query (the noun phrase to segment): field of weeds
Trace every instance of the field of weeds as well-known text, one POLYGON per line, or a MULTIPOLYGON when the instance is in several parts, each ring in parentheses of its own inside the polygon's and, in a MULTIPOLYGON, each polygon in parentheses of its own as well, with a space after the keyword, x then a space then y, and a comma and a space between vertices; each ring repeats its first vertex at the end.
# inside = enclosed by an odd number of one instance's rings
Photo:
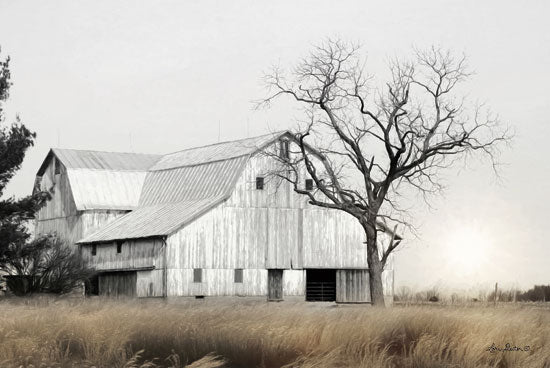
POLYGON ((365 306, 338 306, 328 303, 270 303, 245 300, 169 302, 154 300, 53 299, 45 298, 21 299, 0 299, 0 367, 144 367, 419 367, 550 367, 550 308, 540 305, 517 304, 446 306, 396 306, 385 311, 365 306))

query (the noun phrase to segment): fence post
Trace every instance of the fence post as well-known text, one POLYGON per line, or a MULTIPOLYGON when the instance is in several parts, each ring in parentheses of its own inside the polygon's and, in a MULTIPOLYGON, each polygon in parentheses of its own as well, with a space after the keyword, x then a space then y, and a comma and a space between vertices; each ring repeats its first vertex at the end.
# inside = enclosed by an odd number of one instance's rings
POLYGON ((498 286, 498 282, 496 282, 495 285, 494 301, 494 305, 496 308, 497 302, 497 298, 498 286))

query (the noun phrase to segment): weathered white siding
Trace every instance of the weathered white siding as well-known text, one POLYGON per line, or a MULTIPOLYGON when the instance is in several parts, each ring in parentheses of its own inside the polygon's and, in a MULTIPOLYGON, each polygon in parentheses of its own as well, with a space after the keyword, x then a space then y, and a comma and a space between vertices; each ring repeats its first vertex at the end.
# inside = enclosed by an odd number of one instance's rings
POLYGON ((73 197, 66 169, 58 160, 50 160, 50 162, 43 174, 40 181, 40 191, 52 191, 52 198, 38 212, 37 218, 41 220, 47 220, 68 217, 76 214, 77 211, 73 197), (58 174, 55 174, 55 166, 56 162, 59 165, 58 174))
POLYGON ((111 222, 115 219, 127 213, 127 211, 83 211, 71 216, 48 219, 38 219, 36 222, 36 234, 50 234, 54 233, 61 238, 66 240, 68 244, 74 244, 79 240, 97 230, 101 227, 111 222))
POLYGON ((73 244, 80 239, 82 232, 82 223, 80 215, 72 215, 72 216, 49 219, 39 220, 36 221, 35 234, 55 234, 66 241, 69 244, 73 244))
POLYGON ((88 235, 94 232, 104 225, 127 213, 127 210, 98 210, 78 211, 73 196, 72 190, 66 168, 62 165, 60 161, 52 159, 43 174, 40 184, 40 189, 46 191, 52 191, 52 198, 39 211, 37 215, 35 231, 36 234, 50 234, 55 233, 59 237, 67 241, 68 244, 74 244, 79 240, 88 235), (59 174, 55 174, 55 164, 59 165, 59 174))
MULTIPOLYGON (((259 296, 268 294, 268 269, 283 270, 282 295, 305 295, 306 269, 322 268, 339 270, 340 284, 349 289, 341 290, 340 298, 364 302, 368 296, 367 252, 363 230, 353 217, 340 211, 325 209, 308 205, 306 197, 295 193, 289 183, 267 175, 276 168, 277 162, 264 154, 257 154, 245 162, 247 156, 229 157, 225 160, 241 164, 234 166, 223 165, 215 161, 209 163, 180 168, 181 161, 195 163, 196 157, 189 152, 182 151, 161 165, 162 171, 148 176, 146 196, 142 193, 142 203, 151 204, 158 200, 175 208, 169 212, 159 212, 157 216, 144 216, 148 224, 159 225, 173 220, 174 224, 168 230, 145 235, 133 232, 147 226, 121 226, 124 220, 113 223, 112 238, 98 240, 109 243, 97 244, 97 256, 91 256, 91 245, 83 245, 83 254, 91 265, 104 272, 120 270, 136 270, 136 296, 221 296, 226 295, 259 296), (190 205, 182 200, 189 197, 208 200, 227 191, 219 189, 226 188, 229 194, 219 197, 204 211, 195 211, 193 217, 183 221, 185 209, 177 205, 190 205), (116 254, 116 243, 110 239, 124 238, 120 229, 126 231, 127 238, 140 239, 124 242, 122 254, 116 254), (235 269, 243 269, 243 283, 235 283, 235 269), (256 177, 265 177, 264 190, 256 190, 256 177), (202 269, 202 282, 194 282, 194 269, 202 269)), ((81 237, 120 214, 112 212, 103 215, 97 212, 81 213, 87 222, 56 224, 75 239, 77 232, 81 237)), ((383 275, 385 293, 390 299, 393 292, 393 259, 390 258, 383 275)), ((140 217, 144 206, 125 218, 140 217)), ((381 249, 388 244, 388 238, 380 235, 381 249)), ((208 157, 219 151, 210 146, 208 157)), ((270 275, 277 274, 280 279, 281 271, 272 271, 270 275)), ((299 182, 305 186, 305 175, 299 182)))
POLYGON ((364 234, 358 222, 351 216, 341 211, 336 211, 327 209, 313 208, 308 208, 303 211, 303 242, 304 268, 367 268, 367 249, 364 234))
POLYGON ((298 268, 302 268, 303 264, 303 247, 302 226, 303 210, 299 209, 271 208, 266 211, 268 211, 268 223, 266 229, 268 240, 267 244, 266 263, 266 268, 281 268, 285 269, 298 268))
POLYGON ((302 196, 295 193, 287 182, 275 177, 269 177, 268 174, 276 170, 277 166, 277 162, 271 157, 260 153, 249 159, 241 176, 237 180, 233 192, 226 205, 232 207, 288 208, 303 208, 306 204, 306 199, 302 196), (265 186, 264 190, 256 190, 256 177, 265 177, 265 186))
POLYGON ((83 259, 99 271, 130 270, 137 270, 145 268, 164 269, 164 243, 162 239, 139 239, 122 242, 121 253, 117 253, 117 247, 116 243, 96 244, 96 255, 92 255, 93 244, 81 245, 83 259))
POLYGON ((301 296, 305 295, 305 270, 283 270, 283 296, 301 296))
POLYGON ((222 205, 215 208, 173 235, 167 238, 167 250, 168 268, 180 269, 191 268, 223 268, 227 269, 242 268, 265 268, 265 262, 267 238, 267 209, 251 208, 243 208, 227 207, 222 205))
POLYGON ((368 270, 364 269, 356 270, 350 269, 352 270, 336 270, 336 301, 343 303, 362 303, 371 302, 368 270))
POLYGON ((202 282, 198 283, 193 282, 194 278, 193 269, 186 268, 182 269, 168 269, 167 276, 167 296, 192 296, 196 295, 209 296, 227 296, 231 295, 242 296, 265 296, 267 293, 267 269, 243 269, 243 283, 234 283, 234 269, 214 269, 208 268, 202 270, 202 282))
POLYGON ((147 270, 137 271, 136 294, 139 297, 160 297, 164 296, 164 292, 163 288, 164 282, 163 280, 165 276, 164 269, 155 269, 153 270, 147 270))
MULTIPOLYGON (((288 295, 304 295, 305 285, 305 274, 303 269, 312 268, 347 269, 367 269, 365 238, 361 227, 354 218, 343 212, 319 208, 307 204, 305 198, 293 192, 289 183, 266 180, 264 190, 256 190, 256 177, 265 175, 272 168, 269 157, 258 155, 249 160, 229 199, 167 238, 167 265, 168 295, 264 295, 267 291, 267 269, 285 269, 283 276, 283 294, 288 295), (234 283, 234 271, 237 267, 245 270, 245 281, 242 285, 234 283), (196 267, 203 269, 204 282, 193 284, 193 271, 196 267)), ((384 284, 391 294, 391 278, 385 275, 384 284)))

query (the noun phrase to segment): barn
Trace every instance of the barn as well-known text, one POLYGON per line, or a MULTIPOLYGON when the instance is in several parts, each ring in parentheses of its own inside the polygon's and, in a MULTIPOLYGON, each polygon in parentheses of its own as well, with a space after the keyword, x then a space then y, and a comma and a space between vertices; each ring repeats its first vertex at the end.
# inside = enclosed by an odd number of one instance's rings
MULTIPOLYGON (((189 149, 164 155, 154 155, 51 149, 37 173, 36 188, 53 191, 53 199, 37 214, 37 233, 56 233, 78 248, 85 260, 98 271, 96 288, 100 295, 115 296, 162 297, 259 296, 274 300, 295 297, 310 301, 333 301, 345 303, 370 303, 366 246, 361 228, 351 216, 342 212, 309 205, 305 197, 295 193, 287 183, 269 179, 276 161, 264 152, 289 149, 290 133, 282 132, 261 136, 189 149)), ((393 261, 389 260, 383 278, 387 303, 391 303, 393 292, 393 261)), ((383 241, 390 241, 388 235, 381 237, 383 241)))

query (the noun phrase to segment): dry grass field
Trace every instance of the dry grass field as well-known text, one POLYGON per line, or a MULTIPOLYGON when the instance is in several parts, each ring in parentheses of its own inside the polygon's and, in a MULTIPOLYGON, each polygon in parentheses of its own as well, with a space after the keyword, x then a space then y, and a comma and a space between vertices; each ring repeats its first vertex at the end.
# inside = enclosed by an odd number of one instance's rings
POLYGON ((366 306, 338 306, 327 303, 268 303, 259 301, 213 300, 178 302, 165 302, 161 300, 137 300, 117 301, 98 299, 52 299, 43 297, 30 299, 0 299, 0 367, 126 367, 365 367, 550 367, 550 308, 534 304, 472 305, 451 306, 445 305, 399 306, 386 310, 379 310, 366 306))

